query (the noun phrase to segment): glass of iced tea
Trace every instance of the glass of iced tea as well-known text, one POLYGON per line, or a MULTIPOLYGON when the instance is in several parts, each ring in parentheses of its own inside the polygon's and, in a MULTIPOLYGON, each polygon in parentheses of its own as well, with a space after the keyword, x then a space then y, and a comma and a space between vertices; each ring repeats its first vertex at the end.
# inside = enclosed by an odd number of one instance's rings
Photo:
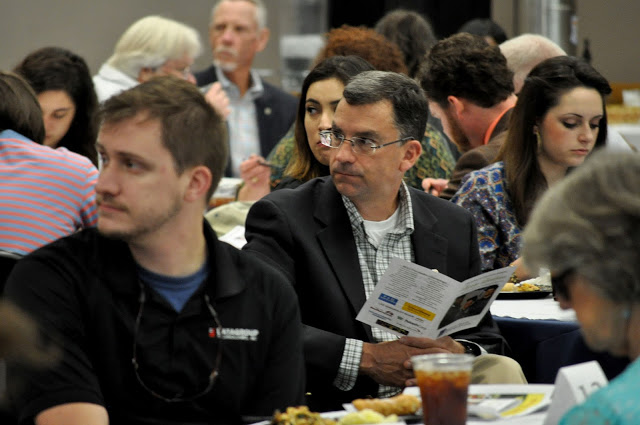
POLYGON ((424 420, 424 425, 465 425, 467 416, 467 396, 474 356, 467 354, 446 354, 430 354, 415 356, 411 358, 413 368, 421 394, 424 420))

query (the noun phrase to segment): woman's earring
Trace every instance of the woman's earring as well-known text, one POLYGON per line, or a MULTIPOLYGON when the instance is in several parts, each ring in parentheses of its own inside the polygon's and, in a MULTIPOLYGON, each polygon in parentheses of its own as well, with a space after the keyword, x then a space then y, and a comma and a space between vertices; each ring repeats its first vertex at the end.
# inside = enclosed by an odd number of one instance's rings
POLYGON ((534 127, 534 133, 536 137, 537 143, 537 151, 540 152, 542 151, 542 139, 537 127, 534 127))

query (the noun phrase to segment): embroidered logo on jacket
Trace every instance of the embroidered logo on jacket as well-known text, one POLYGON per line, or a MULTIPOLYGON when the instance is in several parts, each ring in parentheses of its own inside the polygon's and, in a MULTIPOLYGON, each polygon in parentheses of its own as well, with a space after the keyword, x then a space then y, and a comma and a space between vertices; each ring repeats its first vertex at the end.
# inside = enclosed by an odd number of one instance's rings
MULTIPOLYGON (((259 330, 255 329, 237 328, 221 328, 221 333, 217 336, 222 339, 227 340, 256 341, 258 342, 259 330)), ((211 334, 211 329, 209 331, 211 334)))

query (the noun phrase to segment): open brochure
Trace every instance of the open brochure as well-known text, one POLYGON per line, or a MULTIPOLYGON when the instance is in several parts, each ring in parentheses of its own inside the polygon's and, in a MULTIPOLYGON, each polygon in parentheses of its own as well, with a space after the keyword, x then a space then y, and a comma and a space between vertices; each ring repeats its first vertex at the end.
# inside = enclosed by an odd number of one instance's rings
POLYGON ((414 336, 437 338, 462 330, 477 326, 502 288, 507 282, 514 271, 514 267, 508 267, 488 272, 460 282, 445 275, 399 258, 393 258, 387 270, 358 314, 356 319, 362 322, 391 332, 399 336, 414 336))

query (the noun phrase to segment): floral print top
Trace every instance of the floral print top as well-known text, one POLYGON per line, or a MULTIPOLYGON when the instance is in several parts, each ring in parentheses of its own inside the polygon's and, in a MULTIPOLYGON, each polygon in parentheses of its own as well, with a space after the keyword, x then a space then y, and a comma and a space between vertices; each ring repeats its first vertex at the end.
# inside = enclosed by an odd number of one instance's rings
POLYGON ((500 161, 479 170, 473 171, 464 178, 461 186, 454 196, 451 201, 463 207, 472 213, 475 219, 478 230, 478 236, 482 265, 482 273, 507 266, 519 257, 521 245, 521 236, 522 228, 517 222, 512 202, 506 189, 504 163, 500 161))

